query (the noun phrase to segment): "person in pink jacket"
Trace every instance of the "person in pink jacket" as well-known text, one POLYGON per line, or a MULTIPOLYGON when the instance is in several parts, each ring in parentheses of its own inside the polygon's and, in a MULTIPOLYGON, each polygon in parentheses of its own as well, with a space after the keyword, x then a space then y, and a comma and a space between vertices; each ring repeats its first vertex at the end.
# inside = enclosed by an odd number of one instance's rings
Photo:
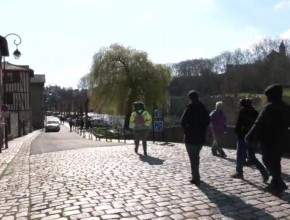
POLYGON ((210 114, 211 126, 213 137, 212 150, 212 154, 215 156, 219 156, 225 158, 226 156, 221 144, 223 138, 226 131, 226 118, 225 114, 223 110, 223 103, 220 101, 216 103, 216 108, 210 114))

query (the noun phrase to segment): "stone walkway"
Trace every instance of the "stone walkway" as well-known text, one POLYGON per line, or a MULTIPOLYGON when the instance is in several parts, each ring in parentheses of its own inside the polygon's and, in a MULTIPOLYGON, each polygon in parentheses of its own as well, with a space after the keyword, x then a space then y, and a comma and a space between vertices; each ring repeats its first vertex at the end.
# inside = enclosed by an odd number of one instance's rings
MULTIPOLYGON (((148 158, 135 154, 132 145, 63 151, 29 156, 30 144, 36 134, 32 134, 24 140, 23 145, 14 151, 11 144, 11 152, 16 152, 16 156, 11 160, 12 156, 6 156, 5 164, 10 163, 2 174, 0 181, 0 218, 4 220, 17 219, 41 219, 45 220, 58 219, 134 219, 138 220, 153 219, 273 219, 290 219, 290 190, 286 191, 280 199, 263 191, 264 184, 258 171, 248 167, 244 168, 245 181, 229 178, 235 169, 235 150, 225 150, 229 158, 223 159, 212 156, 209 147, 203 147, 201 154, 201 177, 203 182, 200 187, 189 184, 190 171, 188 158, 183 144, 165 145, 150 143, 148 147, 148 158)), ((282 163, 285 181, 289 187, 290 175, 290 159, 283 159, 282 163)))
POLYGON ((3 149, 2 147, 2 153, 0 153, 0 176, 6 168, 7 166, 12 160, 20 150, 24 142, 25 142, 31 139, 33 140, 40 132, 41 131, 36 131, 34 132, 29 134, 25 136, 18 138, 15 139, 8 142, 8 149, 3 149))

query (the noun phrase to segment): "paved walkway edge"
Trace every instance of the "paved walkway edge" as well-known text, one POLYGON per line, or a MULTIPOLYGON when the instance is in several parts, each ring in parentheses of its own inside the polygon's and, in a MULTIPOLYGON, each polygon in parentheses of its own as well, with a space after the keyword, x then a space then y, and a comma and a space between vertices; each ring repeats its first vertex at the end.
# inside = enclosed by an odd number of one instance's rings
POLYGON ((41 133, 41 130, 36 130, 26 135, 12 140, 8 142, 9 149, 4 149, 0 155, 0 178, 10 163, 20 151, 24 145, 25 142, 29 140, 32 141, 41 133))

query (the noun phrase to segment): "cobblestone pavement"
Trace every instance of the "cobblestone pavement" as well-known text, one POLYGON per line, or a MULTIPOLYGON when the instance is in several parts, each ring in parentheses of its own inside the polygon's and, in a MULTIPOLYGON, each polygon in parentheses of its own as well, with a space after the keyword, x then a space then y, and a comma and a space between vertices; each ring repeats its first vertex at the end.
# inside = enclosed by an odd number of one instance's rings
MULTIPOLYGON (((235 171, 235 150, 225 150, 229 158, 223 159, 211 156, 210 149, 205 146, 201 153, 201 175, 203 182, 199 188, 189 184, 190 172, 188 158, 183 144, 165 145, 149 144, 148 149, 149 156, 145 158, 134 153, 132 145, 83 149, 40 154, 29 156, 31 137, 23 145, 19 152, 2 174, 0 182, 0 218, 4 220, 17 219, 41 219, 45 220, 58 219, 137 219, 141 220, 150 219, 284 219, 290 219, 290 190, 286 191, 280 199, 262 191, 264 185, 260 175, 257 170, 246 167, 244 172, 245 180, 231 179, 230 175, 235 171)), ((288 185, 290 180, 290 163, 289 159, 283 159, 283 173, 288 185)))
POLYGON ((36 131, 34 132, 22 137, 14 139, 8 142, 8 149, 2 149, 2 153, 0 153, 0 176, 6 168, 7 166, 12 160, 20 150, 24 142, 31 140, 33 140, 40 132, 41 131, 36 131))

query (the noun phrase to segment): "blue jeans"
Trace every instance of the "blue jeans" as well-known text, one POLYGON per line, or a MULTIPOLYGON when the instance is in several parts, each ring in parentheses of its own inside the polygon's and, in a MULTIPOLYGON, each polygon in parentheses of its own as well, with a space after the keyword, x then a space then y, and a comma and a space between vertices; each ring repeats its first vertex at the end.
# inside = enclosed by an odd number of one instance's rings
POLYGON ((242 175, 243 173, 243 167, 245 164, 247 156, 247 148, 248 148, 247 144, 244 140, 243 138, 239 138, 237 142, 237 153, 236 170, 237 174, 242 175))
POLYGON ((202 148, 202 145, 197 145, 193 144, 185 143, 186 148, 190 161, 192 177, 192 179, 196 180, 200 180, 199 170, 200 152, 202 148))
POLYGON ((268 177, 268 173, 266 169, 256 157, 255 154, 254 146, 250 145, 249 145, 245 142, 244 138, 240 138, 238 139, 237 148, 237 163, 236 170, 237 174, 242 175, 243 175, 243 167, 245 164, 247 156, 247 152, 249 161, 258 169, 263 177, 264 178, 268 177))

